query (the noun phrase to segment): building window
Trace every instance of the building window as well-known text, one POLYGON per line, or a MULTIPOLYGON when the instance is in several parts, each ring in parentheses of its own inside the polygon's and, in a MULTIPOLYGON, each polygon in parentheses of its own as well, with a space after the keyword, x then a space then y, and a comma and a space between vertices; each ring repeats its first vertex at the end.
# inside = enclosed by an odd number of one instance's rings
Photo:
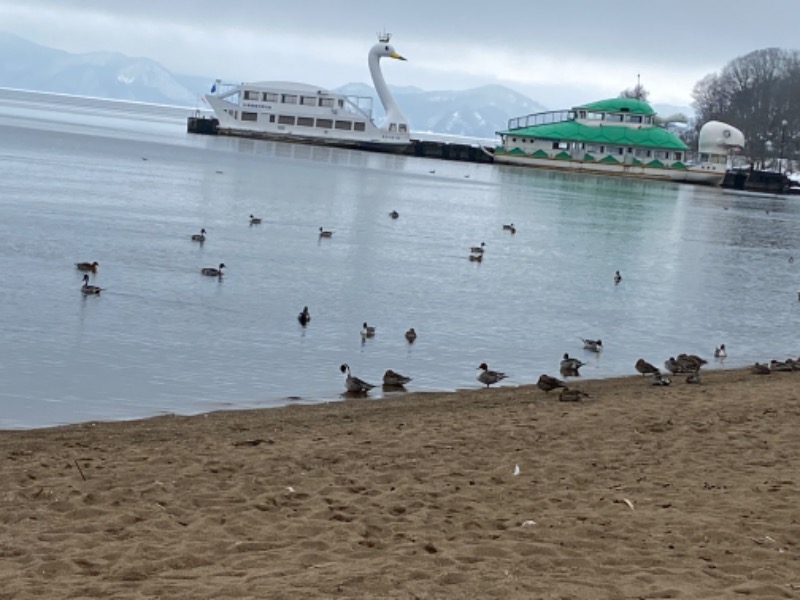
POLYGON ((625 116, 625 121, 631 123, 642 123, 642 116, 640 115, 635 115, 629 114, 625 116))
POLYGON ((313 127, 314 125, 314 119, 309 117, 298 117, 297 120, 297 125, 300 126, 309 127, 313 127))
POLYGON ((316 122, 316 127, 318 128, 322 128, 329 129, 333 127, 333 121, 330 119, 317 119, 316 122))
POLYGON ((319 107, 333 108, 334 104, 334 100, 331 98, 320 98, 319 101, 319 107))
POLYGON ((279 97, 277 93, 269 92, 264 92, 262 96, 263 101, 268 102, 278 102, 279 98, 279 97))
POLYGON ((298 100, 298 96, 293 94, 283 94, 282 99, 282 103, 289 104, 297 104, 298 100))
POLYGON ((363 122, 354 122, 353 125, 353 129, 356 131, 361 131, 361 132, 365 131, 365 123, 363 122))
POLYGON ((278 123, 282 125, 294 125, 295 123, 295 117, 293 116, 283 115, 279 115, 278 119, 278 123))
POLYGON ((258 100, 258 92, 253 91, 249 90, 245 90, 244 93, 244 100, 258 100))
POLYGON ((658 150, 654 152, 654 155, 656 159, 661 159, 665 160, 669 159, 669 151, 658 150))
POLYGON ((301 96, 300 99, 300 103, 301 105, 310 106, 316 106, 317 98, 314 96, 301 96))
POLYGON ((554 141, 552 145, 552 149, 557 150, 567 150, 569 147, 569 143, 567 142, 558 141, 554 141))
POLYGON ((270 114, 269 117, 269 122, 274 124, 276 119, 274 114, 270 114))
POLYGON ((623 115, 619 114, 616 114, 610 113, 605 115, 605 120, 611 122, 622 122, 623 120, 623 115))
POLYGON ((337 120, 335 123, 335 129, 340 130, 344 130, 348 131, 352 130, 352 122, 350 121, 341 121, 337 120))
POLYGON ((253 122, 257 121, 257 113, 253 112, 247 112, 243 111, 242 114, 242 121, 249 121, 253 122))
POLYGON ((679 161, 683 160, 682 159, 682 153, 680 152, 675 152, 674 155, 674 160, 679 161))

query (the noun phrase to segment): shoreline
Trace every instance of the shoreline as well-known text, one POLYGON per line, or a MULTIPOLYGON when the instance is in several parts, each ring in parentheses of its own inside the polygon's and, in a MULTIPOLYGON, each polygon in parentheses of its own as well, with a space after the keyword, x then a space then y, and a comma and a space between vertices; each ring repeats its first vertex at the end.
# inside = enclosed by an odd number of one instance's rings
POLYGON ((741 368, 706 371, 700 386, 673 379, 672 386, 656 387, 640 376, 580 381, 572 384, 590 395, 583 402, 563 402, 533 386, 412 393, 373 401, 358 399, 317 404, 102 422, 3 432, 0 441, 6 486, 2 499, 4 534, 0 539, 0 584, 8 597, 140 597, 319 598, 431 598, 454 597, 507 598, 729 598, 738 593, 763 598, 786 598, 800 595, 800 525, 795 508, 800 486, 794 467, 800 463, 800 375, 789 372, 759 376, 741 368))

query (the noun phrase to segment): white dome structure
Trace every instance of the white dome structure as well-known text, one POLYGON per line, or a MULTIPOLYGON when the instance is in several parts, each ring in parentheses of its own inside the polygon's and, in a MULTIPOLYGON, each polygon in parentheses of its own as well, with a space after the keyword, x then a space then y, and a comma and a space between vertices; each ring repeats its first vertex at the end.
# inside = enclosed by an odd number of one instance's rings
POLYGON ((698 151, 702 153, 727 155, 730 150, 741 150, 744 146, 745 142, 745 138, 742 132, 731 125, 718 121, 709 121, 703 125, 699 133, 698 142, 698 151))

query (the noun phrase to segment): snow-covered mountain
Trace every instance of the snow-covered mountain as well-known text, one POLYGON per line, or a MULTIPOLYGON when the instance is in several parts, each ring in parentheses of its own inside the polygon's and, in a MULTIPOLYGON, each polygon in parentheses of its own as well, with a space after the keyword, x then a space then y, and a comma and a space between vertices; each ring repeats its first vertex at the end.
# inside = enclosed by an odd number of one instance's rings
MULTIPOLYGON (((14 88, 164 104, 196 106, 200 96, 208 91, 212 77, 191 77, 172 73, 156 62, 147 58, 135 58, 116 53, 100 52, 73 54, 39 45, 11 34, 0 33, 0 87, 14 88)), ((493 138, 496 131, 505 129, 510 118, 547 109, 525 96, 501 85, 490 85, 462 91, 427 91, 410 86, 392 88, 392 92, 408 118, 412 131, 438 133, 474 137, 493 138)), ((374 117, 379 123, 383 116, 383 109, 372 87, 361 83, 351 83, 336 89, 341 93, 373 97, 374 117)))

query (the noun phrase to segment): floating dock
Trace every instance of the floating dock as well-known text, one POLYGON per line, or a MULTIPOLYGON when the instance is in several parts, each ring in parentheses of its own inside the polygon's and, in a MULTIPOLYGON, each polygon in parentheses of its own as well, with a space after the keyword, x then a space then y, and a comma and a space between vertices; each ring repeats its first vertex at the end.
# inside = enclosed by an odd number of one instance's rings
MULTIPOLYGON (((465 140, 412 139, 410 144, 402 154, 416 157, 479 163, 490 163, 494 161, 493 147, 477 142, 472 142, 465 140)), ((190 116, 187 120, 187 132, 204 135, 229 135, 235 137, 246 137, 252 139, 275 140, 273 136, 268 135, 231 133, 219 130, 218 126, 219 122, 216 118, 205 116, 190 116)), ((292 138, 290 143, 307 143, 292 138)))

